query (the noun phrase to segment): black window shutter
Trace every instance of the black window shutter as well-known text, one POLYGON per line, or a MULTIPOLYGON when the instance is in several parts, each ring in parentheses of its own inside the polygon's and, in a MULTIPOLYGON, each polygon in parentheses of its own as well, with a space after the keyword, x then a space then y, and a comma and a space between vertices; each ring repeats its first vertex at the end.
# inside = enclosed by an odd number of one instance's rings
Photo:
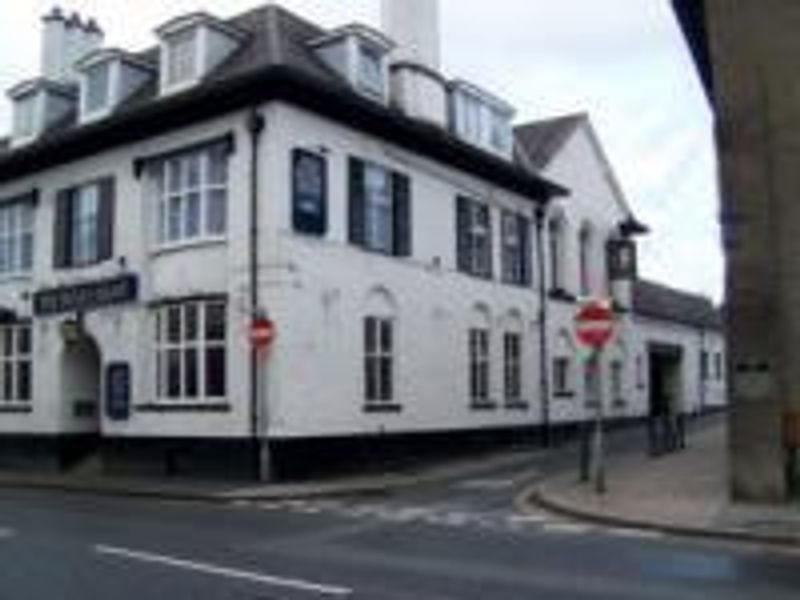
POLYGON ((408 177, 399 173, 392 173, 393 213, 394 255, 404 257, 412 256, 412 210, 411 183, 408 177))
POLYGON ((364 246, 366 241, 365 228, 365 212, 366 194, 364 177, 365 169, 364 162, 356 158, 351 157, 349 161, 349 239, 352 244, 364 246))
POLYGON ((486 213, 487 241, 486 248, 487 258, 486 262, 487 266, 487 271, 486 276, 489 280, 493 277, 494 269, 493 265, 494 257, 494 233, 492 223, 492 212, 489 205, 484 205, 485 215, 486 213))
POLYGON ((470 216, 470 200, 462 196, 456 197, 456 257, 457 269, 462 272, 466 273, 470 272, 472 263, 471 254, 471 246, 469 240, 470 216))
POLYGON ((521 237, 522 265, 522 284, 528 286, 532 284, 532 272, 531 221, 526 217, 519 215, 519 229, 521 237))
POLYGON ((54 268, 63 268, 68 267, 71 263, 71 219, 74 190, 69 189, 59 190, 56 196, 54 222, 53 248, 54 268))
POLYGON ((115 183, 113 178, 107 178, 102 180, 98 183, 99 189, 99 203, 97 231, 97 253, 98 261, 110 260, 113 256, 113 244, 115 212, 115 183))

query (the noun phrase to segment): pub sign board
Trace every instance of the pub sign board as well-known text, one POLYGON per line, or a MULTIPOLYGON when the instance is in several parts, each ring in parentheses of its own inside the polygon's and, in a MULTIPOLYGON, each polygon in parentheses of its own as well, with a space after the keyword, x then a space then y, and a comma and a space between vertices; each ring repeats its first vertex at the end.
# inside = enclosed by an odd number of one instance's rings
POLYGON ((138 276, 131 274, 81 284, 45 289, 35 292, 33 300, 33 310, 35 315, 44 316, 74 312, 82 312, 107 306, 137 301, 138 295, 138 276))
POLYGON ((105 381, 105 401, 106 413, 111 420, 120 421, 127 420, 130 415, 131 393, 131 373, 130 364, 123 362, 110 363, 106 366, 105 381))
POLYGON ((628 280, 629 281, 636 279, 638 270, 637 249, 635 244, 631 239, 610 240, 607 245, 607 255, 609 276, 612 281, 628 280))

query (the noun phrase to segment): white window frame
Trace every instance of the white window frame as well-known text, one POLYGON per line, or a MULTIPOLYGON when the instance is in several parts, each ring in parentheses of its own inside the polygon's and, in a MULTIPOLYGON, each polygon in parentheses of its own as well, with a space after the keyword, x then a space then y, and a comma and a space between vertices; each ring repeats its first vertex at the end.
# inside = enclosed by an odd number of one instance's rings
POLYGON ((38 132, 40 119, 41 94, 33 91, 14 99, 13 116, 13 136, 15 140, 27 140, 36 136, 38 132))
POLYGON ((553 395, 565 397, 574 395, 573 376, 572 372, 573 366, 573 362, 571 358, 567 356, 556 356, 553 360, 553 395))
POLYGON ((364 237, 365 245, 368 249, 388 254, 393 254, 395 245, 394 234, 394 201, 392 185, 392 172, 384 167, 370 162, 364 162, 364 237))
POLYGON ((101 199, 100 186, 97 182, 80 186, 74 189, 69 216, 70 242, 70 266, 84 266, 97 263, 99 259, 99 215, 101 199))
POLYGON ((396 341, 395 321, 392 317, 366 316, 364 322, 364 399, 367 406, 380 405, 391 405, 396 403, 395 375, 396 369, 395 351, 396 341))
POLYGON ((34 251, 34 230, 35 206, 30 202, 17 202, 0 207, 0 279, 25 275, 29 275, 33 269, 34 251))
POLYGON ((103 61, 89 67, 86 71, 83 77, 82 114, 84 118, 89 118, 106 114, 110 109, 113 103, 112 92, 112 88, 114 76, 114 64, 110 61, 103 61), (92 85, 96 85, 101 72, 105 73, 104 89, 101 102, 93 105, 93 90, 97 91, 92 85))
POLYGON ((213 298, 170 303, 156 308, 153 315, 155 340, 154 350, 155 364, 155 397, 157 402, 169 404, 196 403, 220 403, 226 401, 230 383, 227 371, 228 357, 228 340, 229 332, 227 303, 225 299, 213 298), (222 351, 222 379, 225 389, 222 394, 209 394, 208 356, 210 351, 222 351), (223 336, 218 339, 208 338, 208 314, 212 308, 222 311, 223 336), (196 385, 196 394, 189 394, 187 388, 187 365, 190 361, 189 356, 190 352, 194 353, 196 385), (174 395, 171 391, 170 356, 177 356, 177 391, 174 395), (170 320, 172 314, 178 314, 179 323, 177 339, 170 339, 170 320), (195 314, 195 336, 191 339, 187 339, 187 330, 188 316, 191 311, 195 314))
POLYGON ((15 323, 11 324, 0 325, 0 406, 28 406, 32 402, 34 381, 33 370, 33 331, 30 323, 15 323), (22 375, 23 369, 27 369, 27 394, 22 394, 22 375), (23 349, 21 342, 24 334, 27 338, 27 348, 23 349))
POLYGON ((518 331, 507 331, 504 335, 504 385, 505 399, 507 403, 518 403, 522 401, 522 388, 523 384, 522 377, 522 361, 523 343, 522 334, 518 331))
POLYGON ((227 238, 229 203, 229 154, 218 144, 171 156, 154 165, 151 173, 156 197, 156 249, 167 249, 211 241, 223 241, 227 238), (219 212, 214 214, 219 222, 217 227, 211 217, 214 205, 219 212), (215 165, 214 160, 222 160, 221 164, 215 165))
POLYGON ((164 59, 162 65, 162 90, 167 91, 179 90, 194 84, 199 80, 202 72, 202 28, 198 26, 194 26, 167 34, 162 43, 162 50, 164 54, 164 59), (180 56, 181 49, 190 53, 190 56, 180 56), (184 58, 184 63, 177 63, 179 58, 184 58), (179 72, 183 68, 186 72, 179 72))
POLYGON ((471 199, 467 199, 468 213, 467 237, 466 241, 470 258, 469 273, 474 276, 488 278, 492 277, 492 255, 494 250, 492 246, 493 235, 491 230, 492 222, 490 206, 486 203, 471 199))
POLYGON ((381 100, 385 99, 387 86, 386 81, 387 77, 385 63, 385 52, 373 44, 359 39, 357 43, 356 70, 356 86, 358 90, 376 99, 381 100))
POLYGON ((469 392, 471 403, 475 405, 485 405, 491 403, 491 370, 490 329, 483 327, 471 327, 468 333, 469 381, 469 392))

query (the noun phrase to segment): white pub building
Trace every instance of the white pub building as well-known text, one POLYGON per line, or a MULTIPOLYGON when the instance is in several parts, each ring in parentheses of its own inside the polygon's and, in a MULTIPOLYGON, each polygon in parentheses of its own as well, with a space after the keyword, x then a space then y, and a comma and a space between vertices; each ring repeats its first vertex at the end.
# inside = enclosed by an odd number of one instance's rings
POLYGON ((55 10, 43 19, 41 73, 7 91, 13 106, 13 132, 0 145, 0 464, 73 469, 99 457, 108 470, 203 473, 287 472, 315 468, 345 456, 363 461, 400 450, 451 447, 574 426, 592 415, 585 402, 586 361, 574 338, 572 320, 579 297, 611 296, 618 316, 617 334, 601 368, 603 406, 610 419, 631 420, 666 413, 690 414, 725 404, 723 342, 716 312, 708 300, 635 279, 635 236, 646 232, 625 200, 585 114, 513 127, 514 108, 472 83, 445 77, 439 63, 438 3, 432 0, 384 0, 382 32, 356 23, 328 31, 273 4, 224 21, 204 12, 180 16, 156 28, 155 47, 142 53, 107 47, 98 23, 55 10), (278 334, 267 352, 252 349, 248 329, 255 318, 270 318, 278 334))

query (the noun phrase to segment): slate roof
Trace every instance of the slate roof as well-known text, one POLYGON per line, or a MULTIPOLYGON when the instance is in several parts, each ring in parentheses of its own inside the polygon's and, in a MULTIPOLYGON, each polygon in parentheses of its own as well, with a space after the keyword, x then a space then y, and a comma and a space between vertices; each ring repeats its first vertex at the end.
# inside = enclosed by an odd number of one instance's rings
POLYGON ((717 309, 709 298, 699 295, 693 294, 658 283, 646 280, 638 280, 634 283, 633 308, 635 314, 649 318, 702 328, 719 330, 723 328, 723 323, 721 311, 717 309))
POLYGON ((518 153, 524 154, 519 159, 526 162, 535 169, 540 171, 547 167, 579 125, 588 118, 586 113, 578 113, 529 123, 516 127, 514 132, 517 143, 518 153))
MULTIPOLYGON (((108 118, 78 126, 73 115, 69 124, 50 129, 29 145, 0 153, 0 183, 125 144, 131 143, 271 100, 283 100, 397 144, 407 149, 464 170, 538 202, 567 193, 565 189, 520 166, 459 140, 446 130, 405 116, 400 110, 368 100, 356 93, 341 76, 326 65, 309 46, 309 42, 325 34, 325 30, 275 4, 268 4, 227 20, 229 24, 247 33, 247 38, 238 50, 197 85, 181 93, 158 97, 156 83, 152 82, 120 106, 108 118)), ((151 49, 137 56, 153 61, 157 50, 151 49)))

